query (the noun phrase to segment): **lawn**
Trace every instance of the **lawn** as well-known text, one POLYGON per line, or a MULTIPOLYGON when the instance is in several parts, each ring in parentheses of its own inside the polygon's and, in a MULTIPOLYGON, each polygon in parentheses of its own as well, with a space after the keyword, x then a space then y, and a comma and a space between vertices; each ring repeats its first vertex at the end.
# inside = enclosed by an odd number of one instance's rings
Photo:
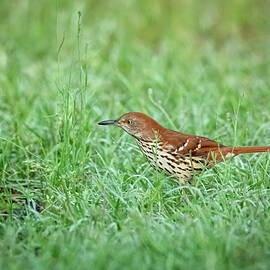
POLYGON ((1 0, 0 17, 0 270, 15 269, 202 269, 270 269, 270 153, 241 155, 196 177, 193 185, 180 186, 177 181, 153 170, 139 150, 134 139, 115 127, 99 127, 96 122, 116 118, 129 111, 145 112, 166 127, 186 133, 209 137, 226 145, 239 146, 270 146, 270 19, 270 4, 268 0, 203 1, 187 0, 157 0, 65 1, 1 0))

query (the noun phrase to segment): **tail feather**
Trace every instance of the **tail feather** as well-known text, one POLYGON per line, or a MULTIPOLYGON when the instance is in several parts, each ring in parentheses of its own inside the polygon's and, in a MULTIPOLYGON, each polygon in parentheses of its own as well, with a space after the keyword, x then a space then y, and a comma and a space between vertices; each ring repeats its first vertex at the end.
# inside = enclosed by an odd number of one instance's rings
POLYGON ((232 152, 236 155, 246 153, 253 153, 264 152, 268 152, 266 151, 270 152, 270 146, 265 146, 267 147, 236 147, 232 149, 232 152))

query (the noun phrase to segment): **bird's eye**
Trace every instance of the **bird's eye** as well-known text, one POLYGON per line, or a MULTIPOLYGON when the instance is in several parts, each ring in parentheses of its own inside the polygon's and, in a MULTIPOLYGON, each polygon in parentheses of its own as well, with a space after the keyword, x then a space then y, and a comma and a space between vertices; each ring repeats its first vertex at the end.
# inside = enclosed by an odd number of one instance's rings
POLYGON ((131 125, 132 124, 132 120, 128 120, 128 124, 131 125))

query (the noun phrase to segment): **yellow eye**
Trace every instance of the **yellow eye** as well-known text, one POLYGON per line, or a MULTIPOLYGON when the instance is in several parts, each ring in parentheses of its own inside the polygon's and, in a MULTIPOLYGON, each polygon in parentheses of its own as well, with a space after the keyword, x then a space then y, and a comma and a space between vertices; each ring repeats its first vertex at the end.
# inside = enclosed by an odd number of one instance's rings
POLYGON ((131 125, 132 124, 132 120, 128 120, 128 124, 131 125))

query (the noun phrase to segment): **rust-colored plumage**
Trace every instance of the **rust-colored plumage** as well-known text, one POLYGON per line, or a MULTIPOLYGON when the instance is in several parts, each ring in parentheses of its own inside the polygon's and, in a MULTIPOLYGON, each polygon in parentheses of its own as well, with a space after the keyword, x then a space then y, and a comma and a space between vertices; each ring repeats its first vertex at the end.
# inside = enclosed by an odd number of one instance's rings
POLYGON ((209 168, 213 167, 216 163, 223 161, 228 158, 245 153, 265 152, 270 151, 270 147, 231 147, 225 146, 217 142, 204 137, 186 134, 164 128, 154 120, 145 114, 136 112, 131 112, 123 115, 116 120, 109 120, 98 123, 100 125, 114 125, 122 128, 136 139, 141 150, 153 166, 160 170, 164 170, 170 175, 176 176, 181 184, 193 178, 194 174, 202 171, 205 167, 209 168))

